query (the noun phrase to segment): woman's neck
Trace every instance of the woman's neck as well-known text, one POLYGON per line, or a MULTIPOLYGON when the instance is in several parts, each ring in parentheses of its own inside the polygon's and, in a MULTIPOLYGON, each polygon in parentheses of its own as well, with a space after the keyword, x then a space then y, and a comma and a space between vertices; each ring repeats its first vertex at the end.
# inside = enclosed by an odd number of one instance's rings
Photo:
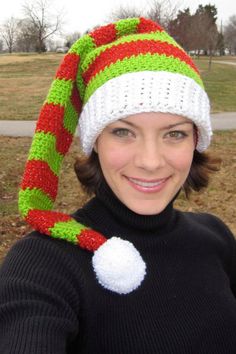
POLYGON ((103 207, 107 209, 107 212, 122 224, 128 227, 134 228, 140 230, 151 230, 156 229, 160 230, 164 228, 166 230, 172 227, 173 217, 174 219, 175 213, 173 207, 173 199, 161 213, 153 215, 141 215, 134 212, 127 207, 117 198, 108 185, 104 182, 97 191, 95 200, 96 199, 101 203, 103 207))

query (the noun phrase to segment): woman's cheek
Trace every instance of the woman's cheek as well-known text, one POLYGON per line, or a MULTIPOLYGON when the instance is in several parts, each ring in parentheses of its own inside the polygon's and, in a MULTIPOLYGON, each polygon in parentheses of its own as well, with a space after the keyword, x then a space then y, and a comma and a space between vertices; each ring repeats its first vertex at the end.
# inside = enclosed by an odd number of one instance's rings
POLYGON ((120 148, 118 149, 110 149, 108 153, 107 152, 106 161, 108 165, 109 163, 110 168, 113 169, 117 169, 121 168, 127 164, 130 160, 130 152, 127 152, 127 149, 124 149, 120 148))
POLYGON ((169 159, 169 164, 173 166, 176 169, 180 171, 187 170, 191 167, 192 162, 193 158, 193 151, 192 153, 191 150, 186 153, 186 152, 177 153, 173 153, 169 159))

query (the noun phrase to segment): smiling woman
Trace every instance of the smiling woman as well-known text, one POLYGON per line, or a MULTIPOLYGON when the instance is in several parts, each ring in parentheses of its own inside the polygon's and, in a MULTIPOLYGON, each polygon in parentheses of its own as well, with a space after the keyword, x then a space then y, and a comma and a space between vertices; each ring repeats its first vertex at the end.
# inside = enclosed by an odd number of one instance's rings
POLYGON ((138 214, 147 215, 157 214, 162 212, 179 191, 187 178, 192 162, 195 147, 193 123, 183 117, 166 113, 140 113, 115 122, 107 126, 99 136, 95 145, 95 150, 98 155, 99 161, 104 177, 114 194, 130 209, 138 214))
POLYGON ((35 230, 13 246, 2 266, 0 273, 0 353, 33 354, 97 353, 118 354, 124 353, 135 354, 184 354, 195 353, 234 354, 236 345, 236 242, 230 230, 215 216, 204 213, 181 212, 172 206, 182 188, 188 194, 208 185, 210 173, 218 169, 215 161, 205 153, 211 139, 210 105, 198 70, 190 57, 159 24, 144 18, 129 18, 97 28, 79 39, 72 47, 61 63, 40 114, 19 193, 19 206, 22 216, 35 230), (84 206, 71 215, 51 210, 57 195, 59 173, 63 158, 70 147, 78 119, 80 142, 84 157, 76 161, 75 168, 78 178, 87 191, 95 194, 84 206))

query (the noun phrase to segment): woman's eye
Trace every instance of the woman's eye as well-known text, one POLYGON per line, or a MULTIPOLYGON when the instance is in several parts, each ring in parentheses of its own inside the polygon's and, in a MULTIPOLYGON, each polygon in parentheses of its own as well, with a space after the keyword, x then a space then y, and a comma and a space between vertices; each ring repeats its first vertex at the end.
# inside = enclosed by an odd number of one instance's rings
POLYGON ((129 130, 125 128, 116 128, 112 130, 112 134, 113 134, 119 137, 126 137, 133 136, 132 132, 129 130))
POLYGON ((187 136, 187 133, 183 131, 172 131, 168 133, 167 136, 173 139, 180 140, 178 139, 182 139, 187 136))

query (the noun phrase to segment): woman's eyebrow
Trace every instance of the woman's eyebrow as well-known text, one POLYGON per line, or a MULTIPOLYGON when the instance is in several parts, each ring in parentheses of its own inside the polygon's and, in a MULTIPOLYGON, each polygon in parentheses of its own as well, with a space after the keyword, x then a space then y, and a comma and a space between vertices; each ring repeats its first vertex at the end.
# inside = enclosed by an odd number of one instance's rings
POLYGON ((193 125, 193 122, 189 121, 182 121, 184 122, 180 122, 175 124, 168 125, 167 127, 161 128, 164 129, 170 129, 177 126, 186 124, 190 124, 193 125))
POLYGON ((123 119, 119 119, 118 121, 120 121, 129 125, 133 127, 139 128, 138 127, 138 126, 131 122, 127 121, 123 119))
MULTIPOLYGON (((180 125, 189 124, 193 125, 192 121, 181 121, 183 122, 174 123, 176 124, 171 124, 167 126, 161 128, 160 130, 163 130, 172 129, 172 128, 180 125)), ((129 125, 133 127, 134 127, 138 128, 139 127, 132 122, 127 121, 123 119, 120 119, 118 120, 129 125)))

